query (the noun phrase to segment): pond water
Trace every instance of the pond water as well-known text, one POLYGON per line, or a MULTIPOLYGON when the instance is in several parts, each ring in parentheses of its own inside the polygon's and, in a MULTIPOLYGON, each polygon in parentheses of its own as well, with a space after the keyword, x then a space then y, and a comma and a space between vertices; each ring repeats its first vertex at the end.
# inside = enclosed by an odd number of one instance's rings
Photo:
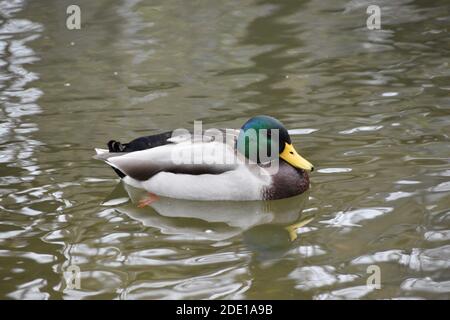
POLYGON ((450 298, 450 36, 450 6, 448 0, 350 1, 171 1, 116 0, 80 1, 82 23, 80 31, 66 29, 66 9, 73 1, 58 0, 38 1, 0 1, 0 299, 333 299, 450 298), (292 137, 295 147, 318 168, 311 175, 311 190, 299 197, 272 202, 192 202, 163 198, 151 208, 139 209, 134 201, 137 192, 121 185, 111 169, 92 158, 94 147, 102 147, 110 139, 126 140, 172 128, 192 128, 194 120, 202 120, 205 127, 239 127, 250 117, 260 114, 273 115, 298 134, 292 137), (381 30, 367 30, 367 8, 372 3, 381 7, 381 30), (63 272, 74 266, 81 271, 80 288, 67 288, 63 272), (379 276, 381 288, 366 285, 373 272, 379 276))

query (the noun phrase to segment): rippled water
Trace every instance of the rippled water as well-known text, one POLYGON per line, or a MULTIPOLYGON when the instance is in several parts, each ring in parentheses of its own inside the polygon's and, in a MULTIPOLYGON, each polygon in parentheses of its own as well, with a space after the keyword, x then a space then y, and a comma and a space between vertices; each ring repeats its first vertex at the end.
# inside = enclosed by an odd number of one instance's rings
POLYGON ((290 299, 377 298, 450 298, 450 80, 450 6, 447 0, 351 1, 151 1, 81 1, 82 29, 69 31, 65 28, 66 10, 71 1, 34 1, 11 0, 0 3, 0 298, 53 299, 105 298, 134 299, 173 298, 286 298, 290 299), (192 120, 202 120, 207 127, 240 127, 245 120, 256 114, 272 114, 296 132, 293 144, 319 169, 311 175, 312 189, 300 197, 273 202, 215 203, 162 199, 151 208, 138 209, 134 201, 140 193, 123 187, 105 165, 92 159, 94 147, 102 146, 110 138, 125 140, 165 129, 192 127, 192 120), (368 4, 380 4, 382 30, 369 31, 365 26, 368 4), (67 289, 63 271, 74 264, 81 269, 81 289, 67 289), (366 285, 369 265, 379 266, 381 274, 381 290, 366 285))

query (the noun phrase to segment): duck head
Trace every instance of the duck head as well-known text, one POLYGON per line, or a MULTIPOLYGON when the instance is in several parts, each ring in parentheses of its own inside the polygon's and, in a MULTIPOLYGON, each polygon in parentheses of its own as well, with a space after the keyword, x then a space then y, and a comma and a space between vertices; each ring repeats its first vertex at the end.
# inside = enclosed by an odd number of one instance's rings
POLYGON ((255 162, 260 163, 271 160, 276 156, 284 160, 292 166, 296 168, 309 171, 313 171, 314 168, 312 164, 301 156, 298 153, 293 146, 288 131, 280 121, 272 117, 264 115, 259 115, 248 120, 242 127, 239 134, 237 142, 237 148, 239 152, 247 158, 255 162), (272 151, 276 151, 277 154, 271 154, 272 151), (267 155, 267 158, 263 159, 263 155, 267 155))

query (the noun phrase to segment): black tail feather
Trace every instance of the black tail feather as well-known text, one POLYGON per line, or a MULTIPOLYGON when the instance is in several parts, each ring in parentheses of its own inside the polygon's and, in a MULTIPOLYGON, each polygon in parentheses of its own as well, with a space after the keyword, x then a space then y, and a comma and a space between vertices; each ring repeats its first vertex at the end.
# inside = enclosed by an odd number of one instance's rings
POLYGON ((111 152, 124 152, 124 151, 126 148, 126 146, 121 143, 121 142, 113 140, 110 140, 107 144, 110 153, 111 152))
POLYGON ((113 167, 111 167, 121 179, 125 177, 126 175, 121 171, 113 167))

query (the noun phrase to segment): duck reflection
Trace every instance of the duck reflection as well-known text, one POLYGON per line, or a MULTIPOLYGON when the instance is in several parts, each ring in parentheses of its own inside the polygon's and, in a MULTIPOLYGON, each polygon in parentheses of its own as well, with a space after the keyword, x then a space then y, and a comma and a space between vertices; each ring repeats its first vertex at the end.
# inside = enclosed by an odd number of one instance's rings
POLYGON ((104 205, 115 205, 118 211, 128 216, 134 220, 140 221, 143 225, 156 228, 169 239, 189 241, 194 240, 203 240, 226 243, 231 242, 233 238, 240 237, 247 248, 252 251, 259 253, 261 257, 272 257, 283 253, 289 249, 298 236, 297 230, 314 219, 310 216, 302 216, 302 211, 308 199, 308 192, 295 197, 280 200, 264 201, 194 201, 161 197, 147 207, 139 209, 138 204, 147 194, 143 191, 121 183, 116 188, 110 196, 104 201, 104 205))

